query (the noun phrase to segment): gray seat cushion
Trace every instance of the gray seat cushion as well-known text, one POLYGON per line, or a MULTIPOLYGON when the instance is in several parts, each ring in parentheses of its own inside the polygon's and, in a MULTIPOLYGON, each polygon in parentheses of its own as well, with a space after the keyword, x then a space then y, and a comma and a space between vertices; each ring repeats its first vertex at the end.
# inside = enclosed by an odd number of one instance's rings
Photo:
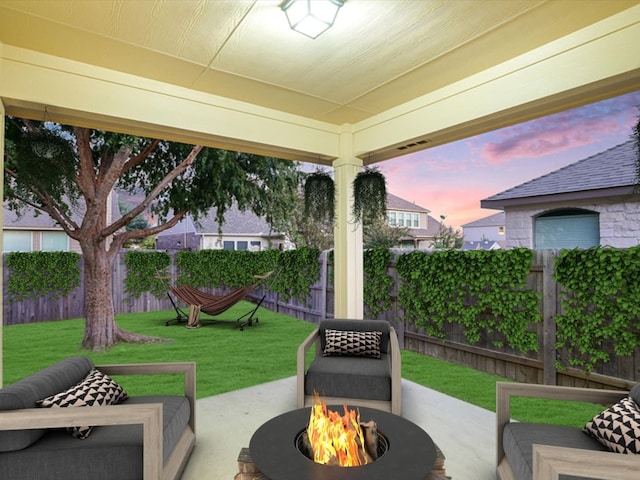
MULTIPOLYGON (((28 448, 21 451, 8 452, 0 454, 0 479, 49 480, 53 479, 78 480, 141 480, 143 475, 142 454, 143 434, 142 425, 125 425, 123 426, 97 426, 87 439, 81 440, 73 437, 64 430, 50 430, 37 442, 28 448)), ((129 398, 124 404, 162 403, 164 432, 163 445, 163 456, 165 462, 173 450, 189 420, 190 412, 189 400, 182 396, 150 396, 129 398)))
MULTIPOLYGON (((0 389, 0 411, 12 410, 36 407, 36 401, 63 391, 76 384, 84 378, 94 366, 92 361, 88 357, 79 356, 68 358, 60 361, 4 388, 0 389)), ((30 430, 8 431, 0 431, 0 452, 12 451, 22 449, 30 445, 43 436, 46 430, 38 429, 30 430)))
MULTIPOLYGON (((507 424, 504 429, 503 444, 506 456, 517 480, 531 480, 533 464, 532 459, 532 444, 540 444, 598 451, 609 451, 603 445, 593 438, 582 432, 580 428, 564 426, 515 422, 507 424)), ((562 475, 561 480, 588 480, 580 477, 562 475)))
POLYGON ((388 401, 391 399, 391 371, 389 354, 382 354, 380 359, 361 357, 333 356, 329 357, 317 356, 310 366, 305 377, 305 395, 311 395, 316 391, 320 396, 353 398, 388 401))

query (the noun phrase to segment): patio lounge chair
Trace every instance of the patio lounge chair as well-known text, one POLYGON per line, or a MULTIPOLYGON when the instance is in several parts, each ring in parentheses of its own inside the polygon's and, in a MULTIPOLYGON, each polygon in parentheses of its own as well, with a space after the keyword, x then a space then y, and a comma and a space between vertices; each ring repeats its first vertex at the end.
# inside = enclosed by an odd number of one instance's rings
POLYGON ((324 319, 319 325, 297 349, 297 402, 299 407, 313 405, 315 391, 328 404, 344 404, 375 408, 401 415, 401 362, 399 346, 396 331, 386 320, 358 320, 324 319), (308 365, 307 352, 311 348, 315 353, 313 360, 308 365))
MULTIPOLYGON (((270 276, 272 272, 266 274, 253 276, 257 280, 249 285, 245 286, 225 295, 215 295, 203 292, 189 285, 170 286, 172 293, 185 303, 189 305, 189 313, 186 328, 197 328, 201 325, 200 313, 203 312, 212 316, 220 315, 244 298, 249 292, 257 287, 262 281, 270 276)), ((254 319, 254 315, 264 299, 264 295, 254 309, 237 319, 237 322, 248 315, 250 317, 239 325, 241 330, 245 326, 252 326, 254 319)))

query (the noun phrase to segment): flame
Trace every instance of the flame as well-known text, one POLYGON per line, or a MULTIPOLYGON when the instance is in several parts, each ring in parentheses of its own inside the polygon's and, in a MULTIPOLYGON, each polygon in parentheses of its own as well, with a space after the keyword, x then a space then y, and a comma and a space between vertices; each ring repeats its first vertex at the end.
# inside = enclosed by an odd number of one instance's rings
POLYGON ((350 410, 344 404, 344 415, 327 409, 326 404, 315 394, 315 401, 312 407, 307 431, 307 435, 313 451, 313 459, 316 463, 327 464, 336 464, 342 466, 359 466, 367 463, 367 457, 361 453, 365 444, 363 431, 360 426, 360 411, 350 410))

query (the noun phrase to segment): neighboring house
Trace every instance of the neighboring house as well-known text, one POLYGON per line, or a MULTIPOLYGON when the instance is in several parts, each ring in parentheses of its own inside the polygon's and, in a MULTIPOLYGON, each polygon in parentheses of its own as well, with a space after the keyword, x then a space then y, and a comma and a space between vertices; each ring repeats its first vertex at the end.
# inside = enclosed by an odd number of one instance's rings
POLYGON ((430 211, 413 203, 403 199, 395 195, 387 193, 387 212, 389 223, 392 226, 409 228, 407 236, 402 239, 400 247, 403 249, 427 249, 433 247, 434 241, 440 231, 441 223, 429 215, 430 211))
MULTIPOLYGON (((24 252, 37 251, 69 251, 81 253, 80 244, 75 240, 70 238, 57 223, 49 215, 42 213, 36 216, 34 211, 24 210, 22 216, 19 217, 5 205, 3 213, 3 253, 18 251, 24 252)), ((111 199, 110 208, 107 214, 108 219, 113 218, 113 214, 119 216, 117 194, 111 193, 111 199)), ((78 211, 72 217, 75 222, 81 224, 83 216, 83 208, 79 207, 78 211)))
POLYGON ((30 212, 25 212, 20 218, 5 206, 3 216, 3 252, 60 251, 74 251, 80 253, 79 244, 74 240, 70 239, 58 224, 45 214, 35 216, 30 212))
POLYGON ((505 210, 506 248, 523 247, 538 249, 585 248, 601 245, 624 248, 640 244, 640 196, 634 194, 638 151, 635 141, 631 140, 617 146, 480 201, 482 207, 505 210))
POLYGON ((250 211, 240 211, 234 203, 225 213, 225 220, 222 226, 222 234, 219 233, 219 224, 215 220, 215 209, 210 210, 208 214, 202 217, 195 223, 189 214, 175 226, 158 234, 156 241, 156 249, 161 250, 173 251, 184 250, 218 249, 233 250, 245 250, 258 251, 270 248, 285 248, 285 242, 283 234, 276 232, 272 232, 267 222, 250 211))
POLYGON ((465 242, 473 242, 475 243, 489 241, 496 242, 499 246, 504 248, 506 244, 505 239, 505 212, 500 212, 462 225, 465 242))

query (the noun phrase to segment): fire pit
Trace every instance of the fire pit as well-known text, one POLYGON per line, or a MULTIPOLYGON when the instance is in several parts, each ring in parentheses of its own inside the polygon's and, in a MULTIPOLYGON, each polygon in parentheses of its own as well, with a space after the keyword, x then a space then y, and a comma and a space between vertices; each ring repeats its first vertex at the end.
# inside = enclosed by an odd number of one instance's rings
MULTIPOLYGON (((379 437, 378 446, 378 458, 373 462, 362 466, 346 467, 316 463, 305 455, 300 447, 301 437, 309 420, 310 408, 304 408, 285 413, 266 422, 252 436, 249 449, 253 461, 258 469, 271 480, 302 480, 306 479, 321 480, 387 480, 391 478, 399 478, 405 480, 424 480, 433 467, 436 456, 436 448, 429 435, 416 425, 400 416, 374 409, 361 407, 348 407, 358 409, 362 421, 374 420, 377 424, 379 437)), ((339 410, 342 406, 332 406, 328 408, 339 410)))

